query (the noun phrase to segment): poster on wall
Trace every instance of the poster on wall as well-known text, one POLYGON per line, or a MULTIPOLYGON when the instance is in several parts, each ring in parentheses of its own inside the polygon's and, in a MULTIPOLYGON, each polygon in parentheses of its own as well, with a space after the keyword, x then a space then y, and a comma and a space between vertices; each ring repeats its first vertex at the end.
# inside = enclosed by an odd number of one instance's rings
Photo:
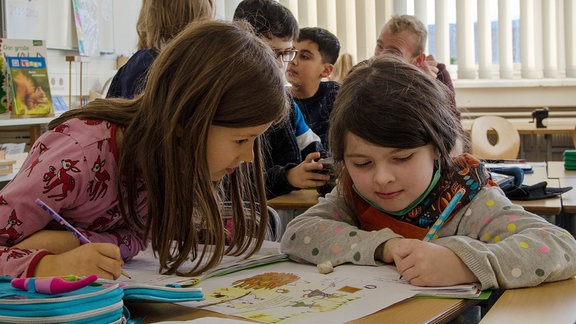
POLYGON ((78 48, 80 56, 96 56, 100 54, 99 43, 100 39, 99 32, 100 34, 99 21, 100 5, 98 0, 73 0, 73 7, 78 43, 78 48))

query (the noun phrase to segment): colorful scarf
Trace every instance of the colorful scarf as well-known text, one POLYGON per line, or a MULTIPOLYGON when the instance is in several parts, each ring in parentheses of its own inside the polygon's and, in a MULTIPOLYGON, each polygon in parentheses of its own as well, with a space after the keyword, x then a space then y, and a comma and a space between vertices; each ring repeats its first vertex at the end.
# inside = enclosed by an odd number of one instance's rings
POLYGON ((356 212, 359 218, 363 230, 379 230, 383 228, 389 228, 404 237, 422 239, 426 234, 455 194, 462 188, 466 188, 466 193, 452 213, 449 219, 463 206, 467 205, 483 187, 497 185, 490 178, 482 163, 470 154, 465 153, 455 158, 454 169, 446 177, 442 177, 426 198, 405 214, 397 216, 388 214, 374 206, 354 192, 354 200, 356 212))

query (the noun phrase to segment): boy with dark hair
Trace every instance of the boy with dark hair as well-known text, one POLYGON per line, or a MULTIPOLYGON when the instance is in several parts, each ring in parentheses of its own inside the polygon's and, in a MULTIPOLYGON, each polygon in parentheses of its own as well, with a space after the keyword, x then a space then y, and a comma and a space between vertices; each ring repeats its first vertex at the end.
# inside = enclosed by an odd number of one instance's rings
POLYGON ((302 112, 306 121, 315 133, 319 135, 324 146, 327 147, 327 136, 329 124, 329 119, 335 97, 339 88, 339 83, 332 81, 322 81, 322 79, 328 78, 332 72, 340 50, 340 44, 338 38, 328 30, 318 27, 301 28, 298 40, 294 45, 298 52, 296 58, 290 62, 286 75, 287 79, 291 84, 291 93, 302 112))
MULTIPOLYGON (((271 198, 304 188, 324 186, 330 178, 329 175, 314 172, 322 169, 322 164, 317 162, 320 157, 324 157, 328 154, 322 145, 319 137, 307 125, 299 107, 291 100, 292 107, 289 120, 270 128, 265 134, 266 141, 269 146, 265 153, 267 199, 271 198)), ((275 53, 279 69, 285 73, 288 64, 295 56, 297 52, 293 46, 293 41, 298 35, 298 24, 292 13, 278 2, 271 0, 244 0, 236 7, 233 20, 245 20, 253 27, 260 38, 270 45, 275 53)))

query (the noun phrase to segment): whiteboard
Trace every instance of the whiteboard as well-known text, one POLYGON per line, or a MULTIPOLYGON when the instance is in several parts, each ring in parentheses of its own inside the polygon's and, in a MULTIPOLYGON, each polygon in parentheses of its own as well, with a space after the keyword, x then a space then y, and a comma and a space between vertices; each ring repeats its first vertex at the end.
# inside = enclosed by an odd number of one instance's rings
MULTIPOLYGON (((78 50, 78 41, 72 5, 72 0, 4 0, 3 9, 4 33, 3 37, 21 39, 38 39, 45 40, 47 48, 55 49, 78 50)), ((98 16, 99 38, 98 43, 100 52, 110 53, 114 51, 113 0, 94 0, 101 6, 93 13, 98 16)))

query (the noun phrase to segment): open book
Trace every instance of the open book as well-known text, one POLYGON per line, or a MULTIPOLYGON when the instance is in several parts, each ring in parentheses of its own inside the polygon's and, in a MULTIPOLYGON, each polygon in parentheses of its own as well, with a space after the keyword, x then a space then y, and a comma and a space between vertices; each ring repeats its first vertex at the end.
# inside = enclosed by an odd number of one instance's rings
POLYGON ((428 296, 448 298, 480 298, 480 290, 474 284, 445 287, 416 287, 399 278, 399 274, 393 265, 363 266, 348 264, 336 266, 333 272, 328 274, 320 274, 316 266, 291 262, 280 262, 229 274, 221 277, 207 279, 200 283, 204 293, 205 300, 197 302, 186 302, 181 305, 208 310, 224 314, 238 316, 267 323, 301 322, 320 323, 342 323, 364 317, 408 298, 418 296, 428 296))
POLYGON ((476 284, 464 284, 463 285, 459 285, 443 287, 422 287, 412 286, 412 290, 417 292, 417 296, 434 297, 452 298, 475 299, 485 299, 490 296, 483 293, 476 284))
MULTIPOLYGON (((166 285, 176 287, 191 287, 206 279, 221 276, 242 270, 283 261, 289 261, 288 256, 280 252, 279 245, 276 243, 265 241, 272 244, 265 244, 257 253, 246 259, 242 256, 235 257, 231 256, 225 256, 219 265, 197 277, 182 277, 170 275, 163 275, 159 273, 159 264, 158 259, 154 257, 152 250, 150 248, 140 253, 133 259, 125 264, 123 269, 133 278, 129 279, 121 278, 120 281, 127 282, 135 282, 158 285, 166 285)), ((181 270, 186 271, 186 264, 181 270)), ((191 268, 192 264, 191 262, 188 268, 191 268)))

